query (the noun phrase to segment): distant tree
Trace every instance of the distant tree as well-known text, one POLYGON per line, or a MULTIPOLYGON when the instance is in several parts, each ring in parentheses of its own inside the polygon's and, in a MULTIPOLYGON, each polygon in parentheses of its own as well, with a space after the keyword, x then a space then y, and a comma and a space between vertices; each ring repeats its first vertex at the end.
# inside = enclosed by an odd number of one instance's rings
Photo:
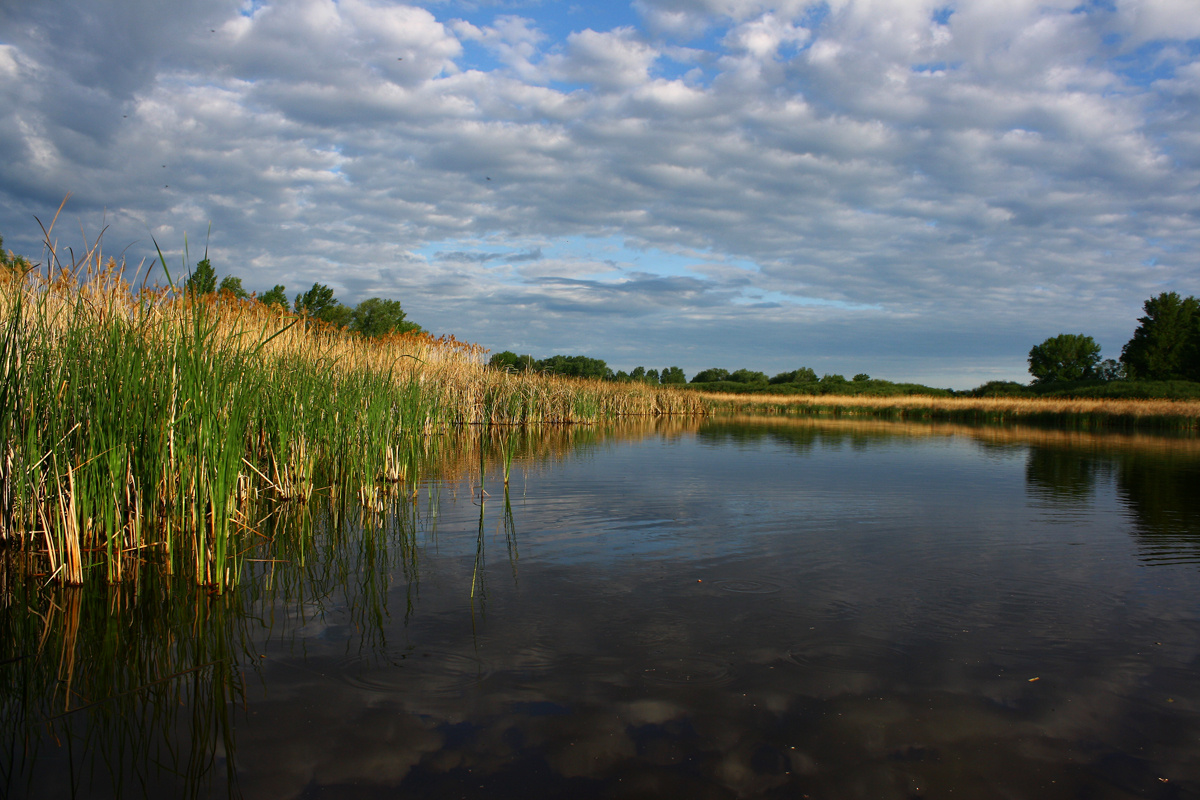
POLYGON ((265 305, 276 305, 288 311, 289 306, 284 285, 276 285, 271 290, 258 297, 259 301, 265 305))
POLYGON ((314 283, 311 289, 296 297, 294 309, 297 313, 311 317, 339 327, 346 327, 352 322, 353 310, 341 304, 336 298, 332 288, 322 284, 314 283))
POLYGON ((826 374, 820 379, 820 383, 828 385, 839 385, 848 383, 847 379, 842 375, 838 374, 826 374))
POLYGON ((250 296, 243 287, 241 277, 227 276, 221 282, 217 291, 222 294, 227 294, 239 299, 246 299, 250 296))
POLYGON ((22 256, 16 255, 10 251, 3 250, 3 237, 0 235, 0 268, 7 270, 11 270, 22 273, 28 273, 33 267, 29 260, 22 256))
POLYGON ((306 292, 297 295, 294 304, 294 310, 298 313, 319 318, 323 311, 338 303, 332 288, 322 284, 314 283, 311 289, 306 292))
POLYGON ((859 373, 852 378, 853 382, 866 382, 870 381, 870 376, 865 373, 859 373))
POLYGON ((1119 361, 1112 359, 1106 359, 1100 363, 1097 369, 1097 374, 1100 379, 1107 381, 1120 381, 1126 379, 1126 373, 1124 365, 1119 361))
POLYGON ((672 366, 663 369, 660 376, 660 382, 665 385, 675 385, 687 383, 686 377, 682 369, 676 366, 672 366))
POLYGON ((537 362, 537 369, 551 374, 575 377, 601 379, 611 379, 615 376, 612 371, 603 360, 595 359, 580 355, 573 356, 555 355, 537 362))
POLYGON ((709 368, 698 373, 691 379, 691 383, 702 383, 722 381, 727 381, 730 377, 729 371, 721 368, 709 368))
POLYGON ((631 382, 632 380, 631 376, 623 370, 620 370, 615 373, 614 379, 615 381, 624 383, 631 382))
POLYGON ((419 325, 405 320, 406 315, 398 301, 375 297, 364 300, 354 308, 351 317, 350 328, 359 332, 368 337, 377 337, 396 332, 402 333, 421 330, 419 325))
POLYGON ((1080 334, 1062 334, 1048 339, 1031 349, 1028 357, 1029 371, 1034 377, 1036 383, 1079 380, 1096 377, 1100 358, 1101 348, 1091 337, 1080 334))
POLYGON ((655 369, 648 369, 645 374, 644 380, 646 383, 656 385, 660 383, 660 378, 659 371, 655 369))
POLYGON ((771 378, 769 383, 773 384, 792 383, 812 383, 818 380, 817 376, 814 370, 808 367, 804 367, 793 371, 780 373, 771 378))
POLYGON ((1200 352, 1200 301, 1193 297, 1181 298, 1177 292, 1165 292, 1144 302, 1145 317, 1139 318, 1139 325, 1132 338, 1122 349, 1121 361, 1125 366, 1128 377, 1133 380, 1200 379, 1200 364, 1196 361, 1200 352))
POLYGON ((341 328, 346 328, 352 323, 353 317, 353 309, 340 303, 335 302, 332 306, 326 307, 321 313, 319 319, 331 325, 341 328))
POLYGON ((972 397, 1003 397, 1029 394, 1030 390, 1024 384, 1008 381, 992 380, 968 392, 972 397))
POLYGON ((642 381, 645 379, 645 369, 642 365, 634 368, 628 376, 631 380, 642 381))
POLYGON ((496 369, 513 372, 522 371, 528 371, 534 369, 537 361, 530 355, 519 355, 511 351, 504 351, 493 354, 489 361, 489 366, 496 369))
POLYGON ((767 383, 768 379, 765 373, 748 370, 743 368, 735 371, 728 376, 728 380, 740 383, 767 383))
POLYGON ((208 294, 215 292, 217 287, 217 277, 209 259, 205 258, 197 263, 195 268, 190 274, 184 285, 184 289, 189 293, 208 294))

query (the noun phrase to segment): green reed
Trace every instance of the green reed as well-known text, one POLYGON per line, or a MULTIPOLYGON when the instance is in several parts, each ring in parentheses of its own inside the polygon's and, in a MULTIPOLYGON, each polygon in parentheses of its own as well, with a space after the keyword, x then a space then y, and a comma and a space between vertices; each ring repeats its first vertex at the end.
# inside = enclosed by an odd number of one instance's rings
MULTIPOLYGON (((375 513, 417 484, 441 433, 456 427, 595 422, 622 416, 702 413, 704 407, 688 393, 532 375, 508 375, 485 368, 480 349, 448 338, 402 337, 371 341, 248 301, 126 282, 125 266, 102 258, 98 241, 62 260, 47 230, 45 268, 0 273, 0 542, 18 552, 30 577, 76 586, 96 572, 111 584, 136 579, 148 563, 219 593, 238 583, 244 553, 255 545, 265 521, 326 493, 337 515, 361 508, 375 513)), ((506 482, 520 437, 512 434, 501 449, 506 482)), ((438 456, 453 463, 453 451, 438 456)))

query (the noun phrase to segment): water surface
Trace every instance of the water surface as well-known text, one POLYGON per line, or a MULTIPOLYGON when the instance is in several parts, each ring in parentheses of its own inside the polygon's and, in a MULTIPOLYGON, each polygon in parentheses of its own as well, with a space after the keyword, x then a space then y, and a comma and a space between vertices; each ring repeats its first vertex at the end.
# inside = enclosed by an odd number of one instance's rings
POLYGON ((106 603, 68 591, 21 600, 41 617, 6 610, 14 649, 4 666, 6 723, 14 722, 3 774, 10 796, 503 797, 1200 797, 1200 444, 1193 440, 883 424, 756 420, 705 422, 642 435, 599 434, 555 457, 517 458, 505 493, 500 465, 429 483, 387 515, 310 519, 307 546, 255 564, 241 592, 220 599, 150 578, 137 590, 109 590, 106 603))

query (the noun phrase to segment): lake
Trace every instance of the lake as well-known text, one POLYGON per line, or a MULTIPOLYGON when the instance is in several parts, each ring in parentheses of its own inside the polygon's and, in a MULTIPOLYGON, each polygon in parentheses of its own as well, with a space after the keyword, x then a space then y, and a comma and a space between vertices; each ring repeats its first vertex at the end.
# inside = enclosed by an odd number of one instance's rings
POLYGON ((237 590, 217 597, 146 569, 137 587, 33 590, 10 576, 4 580, 1 785, 8 797, 803 798, 1095 798, 1200 797, 1200 439, 804 419, 727 419, 521 435, 505 491, 503 457, 487 451, 450 476, 426 478, 377 513, 321 509, 277 514, 237 590))

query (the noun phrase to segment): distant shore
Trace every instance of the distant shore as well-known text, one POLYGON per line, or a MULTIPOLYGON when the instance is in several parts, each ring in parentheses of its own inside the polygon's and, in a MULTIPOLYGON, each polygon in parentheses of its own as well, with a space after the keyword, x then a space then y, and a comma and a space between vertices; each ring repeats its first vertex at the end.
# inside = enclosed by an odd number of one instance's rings
POLYGON ((862 416, 871 418, 991 423, 1014 422, 1051 425, 1077 429, 1200 431, 1200 400, 1122 399, 1007 397, 955 397, 916 395, 874 396, 735 394, 704 394, 710 412, 768 415, 788 415, 862 416))

